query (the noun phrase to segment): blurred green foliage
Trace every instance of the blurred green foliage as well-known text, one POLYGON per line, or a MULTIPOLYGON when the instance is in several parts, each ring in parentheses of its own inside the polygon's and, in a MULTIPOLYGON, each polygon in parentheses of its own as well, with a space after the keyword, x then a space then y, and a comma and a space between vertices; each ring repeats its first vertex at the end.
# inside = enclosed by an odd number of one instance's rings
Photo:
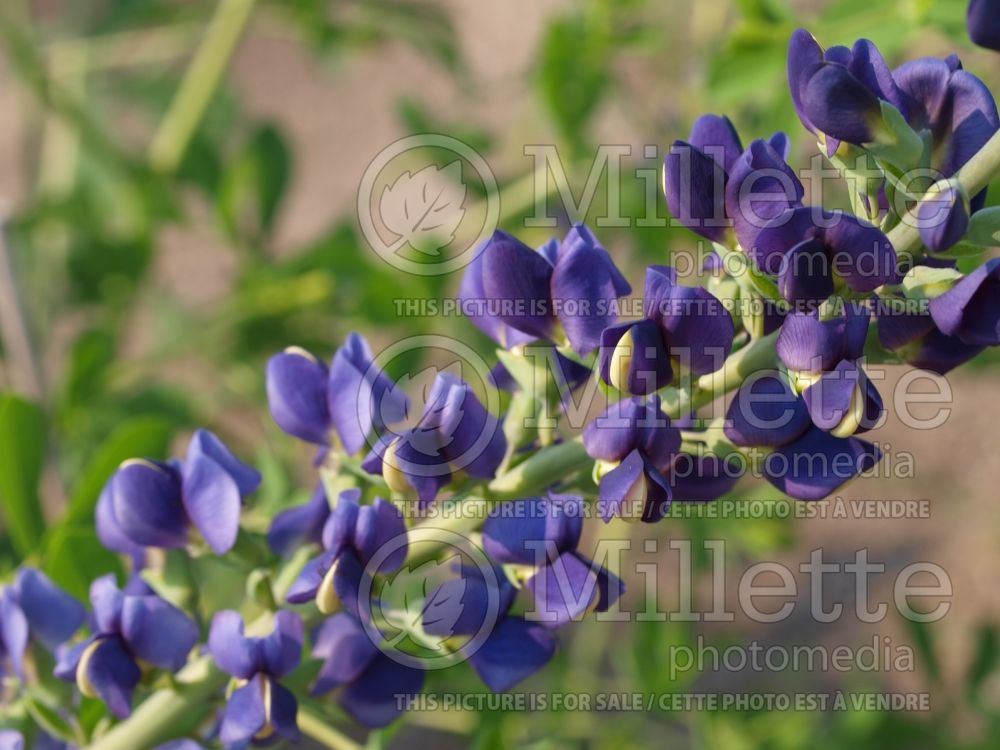
MULTIPOLYGON (((300 247, 277 254, 274 237, 301 154, 282 124, 251 117, 234 85, 222 80, 202 110, 175 170, 154 167, 146 150, 156 127, 137 138, 118 132, 122 119, 157 124, 170 112, 186 68, 215 12, 215 4, 158 0, 118 0, 61 4, 59 13, 44 14, 23 0, 9 0, 0 11, 0 40, 19 89, 35 103, 25 132, 28 196, 6 220, 7 249, 17 270, 23 318, 45 376, 34 392, 0 395, 0 502, 3 520, 0 566, 7 573, 23 560, 43 565, 57 581, 82 598, 93 577, 122 567, 96 540, 92 516, 102 485, 121 460, 132 456, 167 457, 178 435, 202 423, 219 430, 265 471, 258 506, 269 511, 301 499, 306 456, 290 440, 278 439, 264 408, 262 369, 267 356, 293 342, 326 357, 352 329, 377 330, 386 337, 424 331, 438 322, 398 317, 389 301, 400 296, 438 298, 457 285, 457 278, 404 277, 367 251, 351 216, 328 216, 328 230, 300 247), (237 259, 232 289, 221 303, 203 308, 182 305, 161 286, 157 268, 171 227, 192 225, 207 214, 215 228, 214 244, 237 259), (141 35, 146 49, 169 50, 146 65, 115 61, 122 35, 141 35), (195 361, 199 386, 174 378, 195 361)), ((808 25, 828 46, 868 35, 894 60, 959 49, 970 67, 1000 92, 1000 67, 989 53, 972 51, 965 37, 963 3, 928 0, 839 0, 808 4, 777 0, 695 3, 640 0, 581 0, 554 14, 532 53, 532 126, 543 129, 533 140, 559 144, 574 186, 584 184, 597 143, 636 140, 629 167, 658 168, 663 151, 704 111, 726 112, 747 140, 780 129, 792 132, 800 165, 816 150, 795 118, 784 82, 786 41, 796 25, 808 25), (656 159, 642 157, 646 142, 660 145, 656 159)), ((998 713, 983 697, 999 661, 996 627, 983 625, 961 690, 928 717, 886 713, 505 713, 419 715, 373 741, 385 741, 396 732, 435 732, 453 744, 481 748, 638 747, 789 748, 988 748, 1000 737, 998 713), (975 731, 955 731, 974 715, 975 731)), ((412 0, 271 0, 255 4, 255 28, 281 29, 325 61, 375 54, 386 44, 409 44, 467 91, 475 90, 448 7, 412 0)), ((528 687, 543 692, 590 690, 665 693, 698 689, 696 676, 672 682, 665 667, 672 645, 692 644, 696 629, 684 623, 639 622, 622 629, 589 621, 574 628, 555 664, 528 687)), ((405 132, 447 132, 503 162, 507 124, 445 120, 414 94, 389 113, 405 132)), ((679 520, 671 533, 694 540, 723 537, 749 557, 793 543, 791 524, 783 521, 679 520)), ((633 271, 648 262, 665 262, 672 247, 695 241, 685 230, 656 226, 600 229, 600 237, 633 271)), ((647 185, 627 172, 622 189, 622 213, 635 218, 646 215, 647 185)), ((932 626, 913 631, 929 682, 942 680, 932 626)), ((429 690, 480 690, 470 670, 431 675, 429 690)), ((464 321, 449 321, 487 355, 492 344, 464 321)), ((4 341, 5 368, 12 391, 19 362, 4 341)), ((531 165, 524 159, 522 171, 501 175, 502 189, 522 179, 531 165)), ((505 217, 505 226, 517 232, 529 207, 505 217)), ((594 223, 607 208, 598 200, 588 218, 594 223)))

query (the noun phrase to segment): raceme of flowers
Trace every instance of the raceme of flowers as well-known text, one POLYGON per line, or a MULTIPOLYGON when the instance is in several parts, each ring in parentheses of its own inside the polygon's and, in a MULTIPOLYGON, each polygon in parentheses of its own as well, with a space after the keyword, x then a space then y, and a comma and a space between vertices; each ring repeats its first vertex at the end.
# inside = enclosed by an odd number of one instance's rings
MULTIPOLYGON (((982 189, 969 196, 961 171, 1000 130, 994 97, 955 57, 918 59, 891 69, 871 41, 826 48, 803 29, 789 40, 788 78, 794 109, 824 155, 849 178, 865 165, 865 178, 851 181, 853 213, 811 207, 789 161, 792 139, 782 132, 744 143, 726 116, 704 115, 668 150, 663 171, 664 199, 674 219, 713 246, 703 286, 686 283, 669 264, 646 269, 640 318, 620 320, 617 303, 633 289, 591 229, 579 224, 537 249, 500 230, 480 247, 459 288, 473 324, 500 346, 486 386, 504 391, 505 414, 494 413, 482 391, 451 371, 440 371, 411 422, 411 395, 388 375, 364 337, 353 332, 328 363, 296 346, 275 355, 266 366, 267 396, 272 418, 284 432, 316 447, 319 478, 309 501, 276 514, 265 535, 242 524, 262 477, 215 434, 198 429, 181 459, 125 461, 106 483, 94 514, 100 540, 132 566, 127 581, 101 576, 90 585, 90 611, 37 570, 25 566, 0 593, 0 657, 6 702, 40 701, 45 694, 65 695, 42 727, 25 721, 0 730, 0 749, 73 747, 95 741, 72 715, 85 698, 107 707, 98 731, 127 731, 150 695, 173 691, 173 681, 202 688, 157 741, 164 750, 261 745, 298 738, 305 702, 372 728, 391 724, 425 684, 425 664, 376 611, 391 582, 414 562, 413 520, 434 503, 482 500, 489 513, 466 532, 481 532, 482 565, 463 561, 425 595, 411 635, 468 666, 490 690, 509 691, 549 663, 557 649, 560 628, 618 605, 626 583, 589 557, 584 530, 587 517, 668 523, 671 502, 710 502, 732 491, 753 456, 762 459, 761 475, 782 493, 806 501, 827 497, 880 462, 881 452, 867 434, 880 425, 886 406, 864 367, 875 356, 944 374, 1000 341, 1000 259, 969 265, 1000 227, 982 189), (238 610, 204 611, 185 570, 217 556, 238 569, 260 538, 268 561, 246 572, 247 601, 238 610), (569 412, 575 394, 589 384, 607 396, 607 406, 574 438, 532 416, 569 412), (900 249, 904 213, 919 219, 917 240, 900 249), (704 420, 701 410, 729 391, 733 395, 721 416, 704 420), (934 176, 905 186, 900 177, 913 168, 934 176)), ((971 37, 984 46, 1000 48, 1000 13, 994 0, 973 0, 969 7, 971 37)))

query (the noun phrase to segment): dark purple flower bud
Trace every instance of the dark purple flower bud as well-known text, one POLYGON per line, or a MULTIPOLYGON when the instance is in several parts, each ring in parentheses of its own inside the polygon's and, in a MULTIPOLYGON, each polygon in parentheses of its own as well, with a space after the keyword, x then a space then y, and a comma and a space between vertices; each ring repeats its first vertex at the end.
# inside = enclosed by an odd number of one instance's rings
POLYGON ((1000 51, 1000 3, 996 0, 970 0, 967 13, 967 26, 970 37, 975 44, 987 48, 1000 51))
POLYGON ((841 360, 854 361, 863 355, 870 318, 870 311, 864 303, 846 302, 837 314, 827 319, 819 310, 809 313, 792 313, 788 315, 780 330, 777 342, 777 352, 780 358, 798 380, 809 381, 808 375, 817 375, 833 369, 841 360))
POLYGON ((391 489, 409 496, 417 495, 422 505, 430 503, 441 489, 451 481, 454 472, 463 471, 472 477, 488 479, 493 477, 506 452, 507 444, 500 420, 488 411, 465 381, 447 372, 440 372, 433 384, 420 421, 416 427, 398 436, 385 435, 361 464, 368 473, 380 474, 391 489))
POLYGON ((317 628, 314 637, 313 657, 325 660, 312 690, 312 695, 322 695, 338 688, 338 700, 343 709, 355 720, 369 728, 386 727, 404 711, 403 696, 415 697, 423 689, 424 671, 395 661, 375 644, 359 620, 348 613, 340 613, 329 618, 317 628))
POLYGON ((1000 344, 1000 258, 993 258, 962 279, 950 290, 931 300, 929 307, 934 322, 943 333, 957 337, 964 343, 975 346, 995 346, 1000 344))
POLYGON ((241 683, 229 698, 222 720, 219 739, 225 744, 267 740, 277 736, 295 742, 300 736, 296 721, 297 703, 293 694, 277 681, 293 671, 300 663, 304 633, 303 623, 298 614, 281 610, 276 614, 274 630, 268 636, 257 638, 245 636, 243 621, 239 613, 230 610, 217 613, 213 619, 208 641, 209 650, 218 666, 241 683))
POLYGON ((969 216, 968 209, 960 188, 954 186, 950 186, 939 193, 924 199, 918 206, 917 217, 921 239, 926 247, 933 252, 943 252, 959 242, 966 234, 969 224, 969 216))
POLYGON ((670 498, 669 484, 665 476, 680 448, 681 435, 661 409, 659 398, 653 395, 647 402, 637 397, 611 404, 606 412, 590 423, 584 431, 583 440, 587 453, 598 462, 599 492, 602 514, 606 521, 616 515, 653 522, 663 517, 668 509, 670 498))
POLYGON ((271 358, 267 370, 267 389, 269 406, 274 419, 285 432, 315 445, 330 446, 337 437, 348 454, 356 454, 374 434, 388 425, 405 419, 408 408, 408 399, 376 365, 370 348, 364 338, 356 333, 350 333, 344 345, 335 354, 329 368, 305 350, 294 346, 271 358))
POLYGON ((733 458, 724 458, 711 453, 697 456, 687 453, 681 453, 673 464, 669 476, 672 498, 672 502, 707 502, 716 500, 730 492, 742 476, 743 466, 733 458))
POLYGON ((18 571, 14 583, 0 591, 0 666, 9 659, 15 675, 23 681, 25 677, 24 658, 31 641, 38 642, 51 653, 71 637, 84 621, 85 610, 82 604, 55 585, 44 573, 32 568, 23 568, 18 571))
POLYGON ((661 328, 654 321, 646 319, 633 323, 628 323, 610 327, 603 332, 599 360, 600 373, 603 381, 625 393, 637 395, 650 394, 670 384, 673 379, 673 372, 670 358, 665 347, 661 328))
POLYGON ((237 536, 243 500, 260 484, 260 473, 238 460, 214 433, 198 429, 191 440, 185 460, 168 464, 142 459, 132 459, 123 463, 109 481, 99 500, 96 516, 99 537, 113 550, 135 555, 141 547, 181 548, 188 544, 191 526, 195 526, 216 554, 223 554, 233 547, 237 536))
POLYGON ((872 469, 881 460, 881 452, 878 447, 859 438, 839 438, 817 427, 812 427, 801 437, 789 444, 779 447, 765 458, 764 473, 769 482, 781 491, 794 498, 802 500, 818 500, 830 495, 856 476, 872 469))
POLYGON ((777 371, 762 371, 753 375, 743 383, 730 405, 727 414, 724 433, 734 445, 742 447, 778 447, 790 443, 801 436, 810 426, 809 412, 801 398, 793 392, 786 379, 777 371))
POLYGON ((788 210, 770 222, 757 234, 755 247, 744 248, 764 272, 779 276, 779 288, 790 302, 816 302, 825 299, 841 279, 854 292, 870 292, 885 284, 895 284, 901 280, 894 248, 884 233, 872 225, 840 210, 825 215, 814 207, 801 207, 788 210))
POLYGON ((358 590, 362 576, 395 571, 404 563, 407 551, 405 520, 399 510, 390 502, 378 497, 371 505, 360 505, 360 490, 352 489, 341 493, 323 528, 322 537, 325 552, 307 564, 289 591, 288 602, 298 604, 314 600, 322 614, 330 614, 343 606, 353 613, 358 611, 358 590), (394 545, 393 551, 380 562, 377 570, 365 571, 366 567, 381 548, 390 543, 394 545))
POLYGON ((554 629, 592 610, 604 611, 619 597, 623 589, 621 581, 602 566, 598 566, 577 552, 583 519, 583 500, 576 496, 551 496, 525 499, 495 510, 486 521, 483 528, 484 549, 495 562, 515 567, 519 579, 534 596, 536 611, 530 611, 526 617, 554 629))
POLYGON ((155 594, 131 595, 119 589, 112 574, 95 580, 91 587, 90 596, 93 613, 93 636, 86 641, 61 652, 55 671, 56 677, 75 682, 83 696, 102 699, 113 714, 126 719, 131 713, 132 694, 141 677, 140 661, 175 673, 186 663, 188 655, 198 640, 198 627, 183 612, 155 594))

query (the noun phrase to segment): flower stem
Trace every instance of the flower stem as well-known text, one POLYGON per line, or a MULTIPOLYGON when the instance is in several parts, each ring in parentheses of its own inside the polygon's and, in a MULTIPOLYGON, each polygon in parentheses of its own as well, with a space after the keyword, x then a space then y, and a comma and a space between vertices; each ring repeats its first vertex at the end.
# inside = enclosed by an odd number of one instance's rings
POLYGON ((158 129, 149 148, 149 160, 154 169, 163 172, 173 172, 179 165, 239 42, 252 14, 256 0, 220 0, 200 45, 169 108, 158 129))
POLYGON ((300 706, 297 715, 297 723, 303 734, 332 750, 361 750, 361 745, 332 726, 323 718, 307 706, 300 706))

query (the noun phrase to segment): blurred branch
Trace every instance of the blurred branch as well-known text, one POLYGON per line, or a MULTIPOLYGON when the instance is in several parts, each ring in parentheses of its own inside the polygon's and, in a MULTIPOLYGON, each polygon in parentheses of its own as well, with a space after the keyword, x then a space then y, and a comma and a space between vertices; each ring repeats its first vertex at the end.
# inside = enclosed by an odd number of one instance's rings
POLYGON ((253 12, 255 0, 221 0, 199 47, 149 149, 149 159, 152 166, 162 172, 172 172, 179 166, 194 133, 235 51, 253 12))
POLYGON ((71 74, 76 70, 57 64, 57 60, 77 60, 85 72, 90 72, 168 62, 188 54, 198 37, 199 26, 194 23, 179 23, 175 25, 88 37, 53 41, 45 49, 52 63, 53 77, 60 71, 71 74))

